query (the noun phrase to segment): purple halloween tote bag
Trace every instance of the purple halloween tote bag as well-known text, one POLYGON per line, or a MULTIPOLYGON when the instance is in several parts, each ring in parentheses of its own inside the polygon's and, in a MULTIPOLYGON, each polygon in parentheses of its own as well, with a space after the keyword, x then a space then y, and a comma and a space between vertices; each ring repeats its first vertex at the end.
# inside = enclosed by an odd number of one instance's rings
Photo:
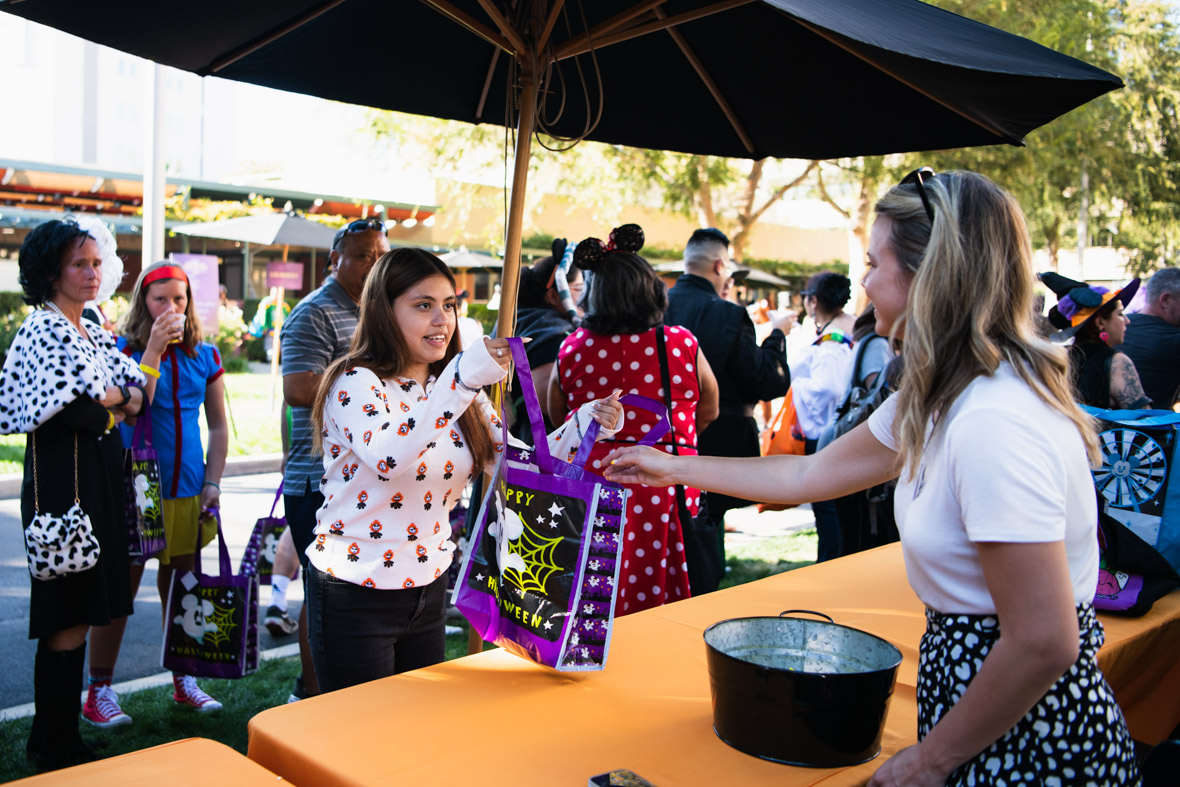
POLYGON ((239 573, 244 575, 253 574, 257 575, 260 585, 270 585, 272 576, 277 546, 287 527, 286 517, 275 517, 275 510, 282 494, 282 485, 281 481, 268 516, 257 519, 239 567, 239 573))
MULTIPOLYGON (((454 593, 454 603, 483 638, 536 663, 562 671, 601 670, 605 665, 609 646, 626 511, 626 490, 584 469, 600 427, 592 423, 571 463, 551 457, 523 344, 513 338, 512 349, 535 441, 532 451, 506 447, 484 499, 454 593)), ((663 405, 636 395, 622 398, 623 403, 664 414, 663 405)), ((667 429, 667 418, 647 435, 644 442, 655 442, 667 429)))
POLYGON ((219 573, 207 574, 202 573, 199 545, 195 557, 194 571, 174 572, 169 593, 162 661, 163 668, 197 677, 220 678, 238 678, 255 672, 258 664, 258 576, 253 574, 234 575, 219 516, 215 510, 219 540, 219 573))
POLYGON ((126 517, 129 529, 129 551, 132 557, 150 558, 166 547, 158 455, 152 444, 150 408, 145 408, 137 419, 130 446, 126 449, 126 517))

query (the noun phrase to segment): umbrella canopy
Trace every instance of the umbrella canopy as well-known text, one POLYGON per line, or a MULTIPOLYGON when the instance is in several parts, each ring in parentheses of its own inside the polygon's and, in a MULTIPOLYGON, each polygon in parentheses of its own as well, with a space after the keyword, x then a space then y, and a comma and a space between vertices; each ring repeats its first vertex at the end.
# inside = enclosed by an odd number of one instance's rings
POLYGON ((218 221, 179 225, 172 228, 175 232, 195 237, 222 239, 264 245, 296 246, 323 249, 330 248, 336 230, 293 214, 275 213, 254 215, 218 221))
POLYGON ((524 198, 533 133, 695 153, 731 156, 824 158, 1001 143, 1020 144, 1026 132, 1122 84, 1117 77, 1023 39, 913 0, 423 0, 414 3, 373 0, 209 0, 199 3, 160 4, 157 0, 114 0, 104 3, 63 3, 58 0, 0 1, 0 9, 177 68, 370 106, 467 121, 504 123, 518 128, 505 247, 504 284, 499 335, 510 335, 517 288, 524 198), (379 82, 357 75, 399 75, 379 82))
POLYGON ((503 260, 486 254, 461 251, 454 251, 439 256, 451 269, 469 269, 474 268, 499 269, 503 267, 503 260))
POLYGON ((1027 132, 1122 83, 1117 77, 1032 42, 914 0, 594 0, 590 2, 467 0, 396 2, 381 0, 218 0, 161 6, 156 0, 119 0, 103 3, 63 3, 58 0, 23 0, 0 9, 178 68, 357 104, 472 122, 514 123, 504 112, 513 56, 539 51, 538 77, 552 63, 539 114, 541 125, 562 136, 579 136, 601 108, 601 120, 587 138, 610 143, 724 156, 827 158, 1020 141, 1027 132), (401 74, 401 78, 377 81, 356 77, 365 73, 401 74), (541 5, 547 13, 530 20, 525 11, 541 5), (349 57, 332 56, 338 46, 348 49, 349 57), (535 38, 547 30, 542 47, 535 38))

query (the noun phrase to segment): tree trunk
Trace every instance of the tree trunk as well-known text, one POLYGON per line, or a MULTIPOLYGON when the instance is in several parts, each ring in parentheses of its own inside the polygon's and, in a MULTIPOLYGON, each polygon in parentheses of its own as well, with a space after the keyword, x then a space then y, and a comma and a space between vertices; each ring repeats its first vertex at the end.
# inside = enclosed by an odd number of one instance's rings
POLYGON ((713 204, 711 185, 709 181, 705 157, 696 155, 694 162, 697 172, 698 183, 694 197, 698 216, 698 221, 702 227, 717 227, 716 215, 713 204))

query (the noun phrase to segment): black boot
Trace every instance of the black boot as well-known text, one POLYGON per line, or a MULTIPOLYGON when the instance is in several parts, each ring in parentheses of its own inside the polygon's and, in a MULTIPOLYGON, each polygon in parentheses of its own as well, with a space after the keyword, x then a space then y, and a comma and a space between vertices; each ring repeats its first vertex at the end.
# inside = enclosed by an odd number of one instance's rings
MULTIPOLYGON (((35 699, 40 725, 34 718, 34 729, 40 738, 36 753, 36 762, 39 773, 93 761, 98 757, 83 741, 79 732, 80 687, 85 665, 85 643, 74 650, 64 651, 49 650, 42 642, 38 649, 35 680, 35 699)), ((35 742, 34 735, 30 734, 30 750, 35 742)))
POLYGON ((52 653, 42 638, 38 643, 35 659, 34 680, 34 697, 35 713, 26 747, 26 756, 29 761, 35 761, 40 751, 44 734, 45 719, 52 715, 52 657, 52 653))

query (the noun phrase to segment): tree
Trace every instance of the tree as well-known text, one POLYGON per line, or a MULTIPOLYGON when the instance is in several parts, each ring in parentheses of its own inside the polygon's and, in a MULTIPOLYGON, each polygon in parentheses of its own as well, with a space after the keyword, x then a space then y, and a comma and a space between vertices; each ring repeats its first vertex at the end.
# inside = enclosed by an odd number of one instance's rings
POLYGON ((1098 227, 1097 237, 1131 249, 1132 266, 1142 271, 1157 267, 1175 250, 1180 231, 1180 191, 1176 190, 1180 169, 1177 99, 1180 94, 1180 40, 1167 5, 1139 0, 1043 0, 1037 3, 1016 3, 1003 0, 934 0, 941 7, 1021 35, 1122 76, 1127 86, 1086 104, 1029 135, 1026 147, 995 146, 907 156, 906 167, 928 164, 936 169, 965 168, 986 173, 1014 194, 1027 214, 1035 245, 1046 249, 1055 265, 1058 249, 1079 243, 1079 228, 1098 227))

